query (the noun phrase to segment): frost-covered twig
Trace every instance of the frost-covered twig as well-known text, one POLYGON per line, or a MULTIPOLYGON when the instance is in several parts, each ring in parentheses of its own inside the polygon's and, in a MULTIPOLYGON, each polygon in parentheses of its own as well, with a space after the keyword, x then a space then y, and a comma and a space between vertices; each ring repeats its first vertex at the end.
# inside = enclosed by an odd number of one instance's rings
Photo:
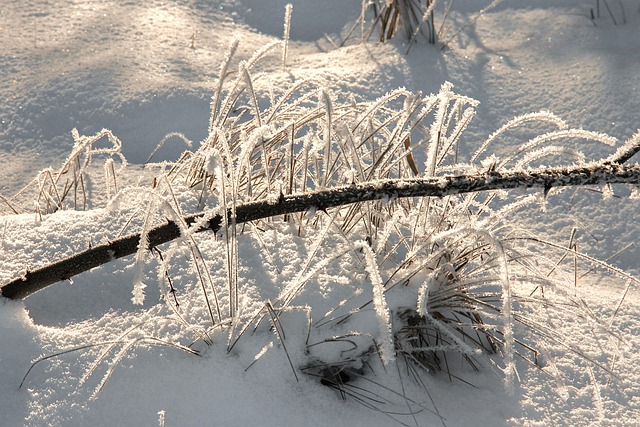
MULTIPOLYGON (((640 165, 624 165, 617 162, 628 157, 627 152, 636 152, 628 147, 626 152, 621 152, 602 162, 566 167, 542 168, 513 171, 490 171, 485 173, 451 176, 373 181, 293 195, 281 195, 276 201, 271 198, 237 205, 235 223, 239 224, 276 216, 306 211, 310 209, 323 210, 354 203, 376 200, 411 197, 435 197, 495 190, 538 188, 547 191, 554 187, 596 185, 621 183, 640 184, 640 165)), ((26 273, 1 286, 2 295, 11 299, 23 298, 51 284, 68 279, 80 273, 136 252, 140 241, 140 234, 133 234, 102 245, 97 246, 65 259, 26 273)), ((152 248, 180 237, 180 228, 173 220, 148 231, 148 249, 152 248)), ((188 225, 205 224, 198 231, 210 230, 216 232, 221 229, 225 221, 219 212, 203 222, 203 212, 183 218, 188 225)), ((226 215, 231 216, 230 209, 226 215)))

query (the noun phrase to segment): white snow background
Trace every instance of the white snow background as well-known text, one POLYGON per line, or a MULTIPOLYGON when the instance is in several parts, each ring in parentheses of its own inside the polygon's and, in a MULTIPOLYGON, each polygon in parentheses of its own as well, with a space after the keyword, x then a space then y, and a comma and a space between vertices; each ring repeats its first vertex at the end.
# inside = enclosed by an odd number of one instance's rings
MULTIPOLYGON (((360 16, 360 0, 258 0, 38 1, 2 0, 0 7, 0 196, 11 197, 46 167, 59 168, 73 147, 72 128, 86 136, 108 127, 121 141, 129 165, 121 174, 122 183, 150 188, 153 174, 141 166, 165 135, 179 131, 196 144, 207 136, 209 107, 221 64, 234 37, 240 40, 238 57, 246 58, 266 43, 282 38, 285 4, 294 4, 286 70, 277 51, 256 67, 263 75, 258 91, 269 92, 269 86, 285 89, 299 79, 317 78, 337 96, 371 101, 400 86, 415 92, 436 93, 445 80, 453 83, 456 92, 480 101, 477 115, 462 137, 461 155, 475 152, 476 145, 514 116, 549 109, 573 127, 603 132, 625 142, 640 126, 640 2, 628 0, 608 2, 618 21, 616 26, 601 2, 600 18, 589 19, 596 0, 530 1, 506 0, 474 21, 474 17, 488 2, 456 0, 447 18, 449 42, 445 51, 420 39, 408 52, 401 35, 384 44, 376 42, 377 33, 363 44, 354 36, 342 47, 335 45, 360 16), (624 5, 626 22, 621 23, 620 4, 624 5)), ((215 334, 213 345, 194 344, 201 357, 170 347, 132 346, 119 361, 112 362, 119 348, 100 361, 101 346, 68 353, 39 362, 18 388, 31 364, 40 357, 87 344, 111 340, 140 322, 154 323, 147 332, 188 345, 171 320, 153 317, 162 309, 152 261, 148 264, 144 306, 131 304, 134 258, 129 256, 54 285, 22 301, 0 300, 0 424, 7 426, 31 425, 94 426, 395 425, 497 426, 502 425, 638 425, 640 411, 640 289, 632 284, 623 299, 628 281, 613 274, 595 273, 583 277, 573 291, 611 333, 577 319, 539 315, 571 343, 579 344, 584 356, 578 357, 559 344, 545 343, 545 372, 518 361, 514 394, 504 387, 503 374, 488 361, 476 372, 460 361, 451 370, 465 380, 451 379, 444 373, 424 375, 425 389, 400 378, 393 363, 356 383, 393 399, 377 411, 299 372, 297 382, 278 338, 265 327, 243 337, 228 355, 225 333, 215 334), (410 417, 408 401, 399 396, 404 389, 424 410, 410 417), (94 391, 111 366, 114 372, 95 399, 94 391), (613 375, 587 362, 588 358, 607 366, 613 375), (383 382, 395 393, 380 390, 383 382)), ((614 187, 614 197, 579 189, 548 198, 545 212, 535 206, 513 219, 542 236, 566 246, 575 226, 578 249, 639 277, 640 204, 628 197, 629 189, 614 187)), ((88 211, 63 211, 39 218, 33 212, 14 214, 3 204, 0 220, 0 275, 1 283, 117 234, 128 218, 106 210, 99 169, 91 183, 96 194, 88 211)), ((308 248, 283 227, 263 236, 281 271, 276 275, 256 240, 240 238, 241 273, 247 311, 260 302, 260 294, 296 274, 308 248)), ((301 348, 307 331, 304 312, 283 315, 282 323, 293 360, 303 360, 301 348)), ((324 298, 348 298, 330 288, 332 270, 310 291, 311 305, 332 307, 324 298)), ((205 246, 212 271, 224 282, 224 246, 213 242, 205 246)), ((171 276, 177 287, 192 277, 188 255, 175 255, 171 276)), ((153 161, 175 161, 186 147, 176 139, 160 149, 153 161)), ((616 148, 593 144, 582 148, 589 160, 604 158, 616 148)), ((198 195, 183 188, 177 197, 185 209, 196 206, 198 195)), ((509 150, 509 140, 495 146, 496 156, 509 150)), ((331 253, 338 239, 330 237, 322 250, 331 253)), ((133 194, 122 208, 131 211, 137 203, 133 194)), ((23 194, 15 202, 34 203, 23 194)))

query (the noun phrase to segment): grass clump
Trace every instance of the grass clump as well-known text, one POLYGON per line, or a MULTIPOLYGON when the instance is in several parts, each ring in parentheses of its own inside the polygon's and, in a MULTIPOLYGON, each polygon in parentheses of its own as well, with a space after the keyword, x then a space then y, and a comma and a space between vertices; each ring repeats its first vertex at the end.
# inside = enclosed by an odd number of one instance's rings
MULTIPOLYGON (((415 40, 420 36, 430 44, 442 43, 443 48, 447 46, 449 42, 468 26, 473 24, 482 15, 500 4, 503 0, 493 0, 470 18, 469 22, 451 36, 446 35, 452 29, 448 22, 454 6, 455 0, 446 1, 430 0, 423 2, 415 0, 376 0, 368 2, 363 2, 361 18, 362 38, 367 40, 377 28, 379 35, 379 41, 384 42, 391 39, 400 33, 409 45, 407 53, 415 40), (368 22, 366 18, 371 12, 373 16, 368 22)), ((358 23, 348 33, 347 38, 352 34, 358 23)))
MULTIPOLYGON (((567 143, 576 139, 611 144, 616 140, 600 133, 568 128, 563 120, 545 111, 513 118, 482 142, 468 161, 460 158, 461 137, 474 116, 479 102, 456 93, 448 82, 435 95, 397 89, 369 102, 336 99, 327 87, 312 81, 296 81, 289 89, 261 94, 253 74, 255 64, 282 44, 267 45, 248 60, 236 61, 237 42, 232 43, 212 99, 208 135, 194 151, 186 151, 156 183, 142 227, 147 230, 149 221, 179 218, 182 213, 176 188, 197 199, 197 209, 231 213, 218 236, 194 234, 203 224, 181 225, 181 238, 164 249, 157 275, 169 315, 183 330, 184 338, 211 344, 224 334, 228 351, 236 351, 241 342, 253 335, 270 337, 251 365, 280 346, 297 380, 300 370, 367 406, 391 414, 380 406, 400 401, 418 410, 421 399, 369 378, 396 366, 399 378, 411 377, 423 385, 422 374, 442 372, 468 383, 452 362, 459 359, 474 371, 487 364, 503 372, 507 386, 513 386, 519 358, 543 369, 537 339, 562 343, 564 338, 534 315, 538 309, 551 309, 598 324, 584 303, 568 291, 567 284, 575 285, 557 259, 589 257, 546 241, 512 221, 517 212, 542 206, 553 192, 527 193, 513 199, 504 191, 482 192, 451 196, 397 199, 392 193, 382 200, 271 218, 240 226, 234 222, 236 205, 262 199, 276 204, 282 196, 359 183, 522 169, 545 162, 562 163, 568 154, 581 163, 585 157, 567 143), (489 153, 488 147, 503 136, 531 124, 549 130, 515 144, 501 159, 489 153), (192 273, 182 275, 182 282, 171 281, 171 262, 185 246, 192 261, 192 273), (243 252, 251 248, 263 258, 265 273, 258 287, 243 252), (296 247, 286 255, 279 252, 284 244, 296 247)), ((116 360, 132 347, 152 343, 147 333, 119 351, 116 360)), ((143 303, 145 288, 138 281, 134 301, 143 303)), ((121 336, 115 343, 103 344, 110 352, 126 338, 121 336)), ((146 248, 141 244, 137 263, 143 265, 146 248)), ((579 347, 566 344, 567 351, 581 356, 579 347)), ((195 346, 184 342, 175 345, 182 350, 195 346)), ((606 364, 593 361, 593 365, 610 372, 606 364)))
MULTIPOLYGON (((230 220, 221 237, 226 252, 226 302, 220 310, 225 324, 230 324, 229 350, 248 332, 266 321, 274 327, 278 341, 284 345, 287 313, 303 312, 307 329, 303 352, 313 363, 304 369, 336 387, 362 371, 366 359, 368 365, 402 363, 430 372, 444 371, 455 378, 448 359, 460 357, 475 369, 489 361, 504 371, 507 384, 513 384, 518 356, 540 368, 540 355, 532 335, 561 342, 561 336, 534 321, 533 310, 543 306, 589 318, 589 311, 565 290, 567 277, 552 265, 564 252, 508 220, 518 211, 543 206, 548 194, 532 194, 512 200, 500 191, 439 198, 388 199, 260 221, 240 229, 230 220), (270 232, 290 234, 307 248, 296 273, 289 276, 264 305, 248 310, 243 307, 240 244, 242 234, 253 235, 259 242, 270 232), (317 286, 324 286, 330 300, 318 301, 317 286), (350 350, 336 354, 327 347, 348 344, 350 350)), ((223 73, 212 103, 210 135, 196 152, 185 155, 168 174, 172 182, 183 180, 213 204, 233 213, 235 204, 256 200, 277 200, 282 195, 307 192, 355 183, 526 167, 569 155, 582 162, 585 156, 562 143, 576 138, 612 145, 616 140, 598 133, 568 128, 565 122, 549 112, 533 113, 510 120, 481 144, 468 164, 458 159, 460 137, 475 114, 476 101, 453 92, 453 86, 445 82, 438 93, 427 95, 397 89, 371 102, 337 101, 325 87, 303 80, 274 98, 260 98, 249 77, 253 59, 239 64, 235 80, 226 81, 223 73), (531 122, 552 130, 522 142, 501 160, 487 152, 488 147, 501 136, 531 122)), ((278 258, 262 243, 265 259, 278 258)), ((235 44, 221 70, 228 70, 235 44)), ((260 58, 269 49, 263 49, 254 58, 260 58)))
POLYGON ((5 208, 15 214, 30 212, 35 212, 37 218, 42 220, 42 216, 66 209, 85 210, 91 208, 90 201, 98 195, 90 193, 91 184, 87 180, 90 172, 95 165, 94 158, 105 158, 102 164, 103 171, 104 191, 103 197, 108 199, 114 196, 119 189, 118 178, 118 172, 127 166, 127 162, 121 151, 122 143, 110 130, 104 129, 92 136, 81 136, 75 128, 72 132, 74 143, 71 153, 59 169, 47 168, 40 171, 32 181, 12 196, 8 197, 0 196, 0 201, 5 208), (100 146, 105 140, 108 146, 100 146), (24 206, 30 202, 30 206, 24 206))

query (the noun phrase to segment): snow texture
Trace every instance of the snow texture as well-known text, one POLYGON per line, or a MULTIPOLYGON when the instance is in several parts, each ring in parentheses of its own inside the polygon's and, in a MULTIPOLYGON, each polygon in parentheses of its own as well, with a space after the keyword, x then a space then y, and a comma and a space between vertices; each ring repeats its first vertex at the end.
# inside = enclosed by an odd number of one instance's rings
MULTIPOLYGON (((0 196, 0 243, 0 277, 3 283, 39 267, 165 220, 167 216, 201 209, 200 192, 174 187, 177 206, 149 195, 157 172, 170 168, 186 147, 194 149, 221 125, 215 119, 232 113, 218 84, 221 75, 251 87, 254 97, 245 107, 255 110, 274 88, 298 88, 315 81, 327 106, 327 122, 339 120, 333 98, 371 102, 372 109, 414 93, 437 93, 443 82, 452 82, 457 93, 481 102, 470 107, 457 129, 457 160, 490 169, 544 165, 550 158, 567 157, 566 165, 606 158, 616 161, 638 142, 640 99, 640 17, 636 1, 602 2, 540 0, 499 2, 480 17, 477 13, 491 2, 454 1, 444 27, 448 49, 431 46, 418 34, 410 50, 400 35, 387 43, 361 42, 359 0, 294 0, 289 10, 285 0, 89 1, 47 2, 4 0, 0 17, 0 196), (85 212, 58 206, 48 215, 43 208, 55 205, 55 194, 33 209, 34 193, 49 187, 49 177, 89 158, 94 161, 85 167, 92 196, 85 212), (560 149, 548 143, 567 136, 573 141, 560 149), (125 187, 127 196, 108 206, 107 201, 125 187), (342 47, 339 41, 355 23, 357 29, 342 47), (283 24, 291 14, 282 52, 283 24), (512 155, 537 146, 523 157, 512 155)), ((477 372, 462 362, 452 371, 461 381, 441 375, 423 376, 424 388, 398 375, 390 341, 397 302, 384 289, 377 257, 395 223, 390 220, 375 242, 361 244, 364 254, 348 246, 317 203, 305 219, 326 224, 313 236, 301 236, 285 224, 261 230, 260 240, 241 234, 228 250, 222 235, 199 237, 181 224, 181 241, 192 241, 202 253, 199 263, 211 270, 221 304, 228 304, 236 290, 227 286, 227 276, 238 275, 243 298, 233 319, 246 322, 264 312, 264 300, 273 295, 273 314, 278 316, 278 338, 265 320, 250 325, 229 354, 220 315, 211 314, 200 300, 186 297, 212 291, 201 286, 188 245, 164 247, 165 262, 141 251, 40 291, 23 301, 0 300, 0 412, 5 426, 222 425, 352 425, 385 426, 397 423, 425 426, 637 425, 640 415, 640 347, 639 239, 637 190, 614 184, 601 193, 577 189, 545 194, 546 212, 538 210, 542 193, 508 194, 520 199, 499 212, 503 222, 515 223, 560 253, 576 267, 565 274, 572 286, 562 292, 589 307, 589 317, 535 306, 528 321, 549 326, 565 339, 542 337, 538 343, 541 371, 519 359, 515 348, 506 349, 507 372, 514 375, 513 394, 506 393, 501 372, 488 355, 477 372), (371 344, 370 337, 352 334, 357 327, 379 333, 384 369, 359 374, 380 361, 374 353, 367 361, 344 367, 356 385, 344 395, 309 374, 294 378, 287 358, 299 368, 313 360, 345 360, 352 342, 363 348, 371 344), (342 328, 340 322, 303 355, 308 332, 305 303, 326 315, 313 326, 350 314, 341 310, 372 297, 375 305, 342 328), (369 401, 349 394, 363 385, 374 393, 369 401), (179 307, 172 313, 170 284, 174 283, 179 307), (373 400, 386 400, 382 413, 366 406, 373 400), (365 256, 369 275, 357 272, 365 256), (413 403, 399 396, 400 392, 421 398, 413 403), (24 379, 34 360, 59 353, 36 364, 24 379)), ((430 156, 415 159, 432 174, 440 137, 436 125, 410 133, 428 139, 430 156)), ((505 335, 520 333, 510 320, 519 304, 506 293, 501 303, 505 335)), ((332 137, 325 128, 306 135, 303 150, 311 158, 316 145, 332 137)), ((411 291, 425 308, 432 277, 424 273, 411 291)), ((211 151, 205 168, 211 175, 222 170, 225 155, 211 151)), ((259 128, 246 139, 247 156, 269 129, 259 128)), ((503 287, 519 292, 513 270, 502 271, 503 287)), ((240 183, 216 176, 228 194, 240 183)), ((461 353, 476 355, 463 341, 455 343, 461 353)), ((434 104, 437 122, 448 121, 444 111, 434 104)), ((443 15, 446 2, 436 2, 436 17, 443 15)), ((326 164, 339 154, 325 150, 326 164)), ((239 176, 248 163, 235 165, 239 176)), ((524 285, 535 285, 534 277, 525 278, 524 285)))

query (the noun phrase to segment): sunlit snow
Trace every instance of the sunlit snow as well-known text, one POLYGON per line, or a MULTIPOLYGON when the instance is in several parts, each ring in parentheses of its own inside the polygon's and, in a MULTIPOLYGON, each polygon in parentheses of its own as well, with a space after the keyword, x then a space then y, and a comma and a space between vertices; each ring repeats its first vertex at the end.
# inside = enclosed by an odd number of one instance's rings
MULTIPOLYGON (((548 291, 578 302, 591 321, 536 305, 531 319, 557 332, 564 340, 542 336, 537 344, 540 370, 512 352, 511 307, 510 287, 518 273, 501 267, 497 281, 505 290, 495 322, 504 326, 506 356, 499 362, 453 337, 449 348, 483 361, 477 372, 460 357, 451 359, 451 373, 425 374, 416 382, 393 353, 391 324, 399 301, 395 292, 385 294, 375 255, 383 248, 363 240, 350 248, 331 222, 308 233, 284 222, 240 237, 235 248, 225 247, 225 235, 199 240, 200 256, 184 226, 178 243, 163 245, 162 259, 143 250, 49 287, 19 302, 0 297, 0 424, 8 426, 144 426, 261 425, 265 426, 388 425, 450 426, 551 425, 636 425, 640 417, 640 285, 629 277, 640 277, 640 210, 635 189, 620 185, 535 194, 516 191, 497 194, 496 201, 509 198, 525 210, 507 204, 496 223, 469 224, 469 233, 501 253, 500 243, 477 225, 498 228, 515 223, 566 254, 566 287, 548 291), (243 283, 228 325, 213 306, 179 298, 184 324, 159 299, 175 285, 177 298, 200 290, 196 276, 206 261, 223 306, 237 290, 225 288, 228 276, 239 275, 243 283), (345 371, 356 385, 351 395, 322 384, 336 372, 313 369, 313 361, 341 358, 352 346, 372 350, 345 371), (374 302, 350 323, 339 323, 309 347, 310 309, 319 328, 359 298, 374 302), (261 312, 259 327, 234 321, 261 312), (353 267, 360 255, 367 261, 359 270, 353 267), (596 270, 596 259, 613 267, 596 270), (25 378, 34 360, 61 353, 37 363, 25 378), (217 325, 205 331, 201 318, 217 325)), ((374 102, 389 93, 401 95, 409 109, 412 93, 437 94, 441 87, 467 98, 460 105, 460 129, 459 160, 488 169, 508 165, 520 170, 554 156, 566 166, 610 157, 640 129, 640 13, 638 1, 506 1, 475 19, 475 15, 491 1, 443 1, 436 8, 436 24, 448 3, 453 3, 445 22, 446 50, 419 37, 408 54, 402 34, 379 44, 377 31, 362 43, 361 0, 64 1, 55 2, 4 0, 0 13, 0 281, 4 283, 51 262, 178 215, 176 206, 187 214, 206 208, 207 191, 176 185, 170 202, 154 198, 154 189, 166 184, 154 178, 187 150, 195 151, 215 130, 209 114, 220 74, 243 72, 257 95, 247 108, 262 108, 263 97, 281 94, 303 80, 320 89, 302 102, 324 104, 327 123, 340 114, 333 102, 374 102), (89 200, 75 200, 77 209, 46 213, 32 190, 62 168, 74 149, 91 145, 97 158, 120 145, 127 164, 118 156, 87 165, 89 200), (279 42, 253 69, 247 65, 255 51, 283 39, 286 3, 293 3, 285 63, 279 42), (222 69, 230 47, 244 63, 222 69), (516 144, 531 151, 517 159, 516 144), (142 166, 153 152, 153 168, 142 166), (556 148, 560 139, 575 142, 556 148)), ((451 266, 438 266, 411 288, 416 314, 426 310, 429 292, 437 288, 440 274, 455 274, 451 266)), ((204 167, 233 198, 234 180, 219 173, 230 154, 210 151, 204 167)), ((258 146, 273 131, 266 125, 247 135, 246 151, 258 146)), ((418 166, 432 176, 437 166, 415 152, 418 166)), ((438 127, 421 129, 435 151, 438 127)), ((276 204, 289 183, 273 183, 280 191, 265 196, 276 204)), ((325 214, 314 206, 303 218, 310 223, 325 214)), ((319 146, 326 136, 321 129, 305 141, 319 146)), ((325 150, 323 164, 330 164, 337 151, 325 150)), ((540 266, 557 263, 540 255, 540 266)), ((380 229, 381 240, 394 230, 380 229)), ((234 170, 243 172, 242 156, 234 170)))

